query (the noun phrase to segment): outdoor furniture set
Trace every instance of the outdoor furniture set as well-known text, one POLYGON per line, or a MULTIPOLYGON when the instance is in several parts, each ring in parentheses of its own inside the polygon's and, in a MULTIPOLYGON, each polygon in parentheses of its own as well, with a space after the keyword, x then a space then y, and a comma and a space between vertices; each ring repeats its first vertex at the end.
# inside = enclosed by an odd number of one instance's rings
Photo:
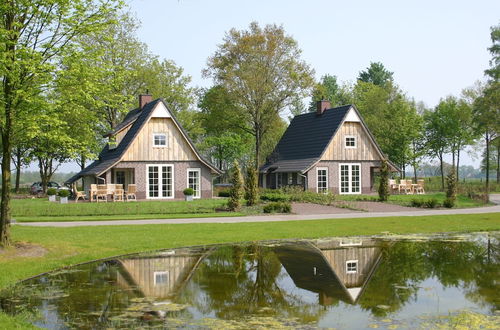
POLYGON ((424 185, 424 180, 422 179, 417 180, 417 183, 412 183, 414 182, 410 179, 401 179, 399 183, 394 179, 390 179, 389 182, 391 193, 406 194, 425 194, 424 185))
MULTIPOLYGON (((91 184, 89 192, 90 202, 96 201, 97 202, 106 202, 110 199, 112 201, 137 201, 136 192, 136 184, 129 184, 127 190, 124 191, 123 184, 91 184)), ((86 196, 85 192, 78 191, 74 188, 75 202, 77 202, 79 198, 85 199, 86 196)))

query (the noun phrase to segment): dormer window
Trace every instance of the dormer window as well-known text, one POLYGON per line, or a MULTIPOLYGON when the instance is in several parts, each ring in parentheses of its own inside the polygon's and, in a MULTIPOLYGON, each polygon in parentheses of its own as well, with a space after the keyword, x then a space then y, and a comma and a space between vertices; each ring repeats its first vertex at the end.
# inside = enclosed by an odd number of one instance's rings
POLYGON ((356 148, 357 143, 356 138, 355 136, 346 136, 345 139, 345 147, 348 148, 356 148))
POLYGON ((167 145, 167 137, 165 133, 157 133, 153 134, 153 145, 156 147, 166 147, 167 145))

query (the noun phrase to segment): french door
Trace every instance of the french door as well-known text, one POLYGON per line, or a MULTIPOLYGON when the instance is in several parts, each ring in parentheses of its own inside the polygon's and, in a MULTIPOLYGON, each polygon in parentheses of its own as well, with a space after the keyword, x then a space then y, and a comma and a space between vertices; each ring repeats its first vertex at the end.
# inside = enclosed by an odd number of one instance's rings
POLYGON ((340 194, 361 194, 361 164, 340 164, 339 172, 340 176, 340 194))
POLYGON ((148 185, 147 186, 147 197, 151 199, 158 198, 174 198, 173 173, 173 165, 148 165, 147 168, 148 185))
POLYGON ((187 173, 188 187, 189 188, 193 188, 194 192, 193 198, 200 198, 201 196, 201 182, 200 184, 201 178, 201 169, 197 168, 193 168, 195 169, 188 169, 187 173))

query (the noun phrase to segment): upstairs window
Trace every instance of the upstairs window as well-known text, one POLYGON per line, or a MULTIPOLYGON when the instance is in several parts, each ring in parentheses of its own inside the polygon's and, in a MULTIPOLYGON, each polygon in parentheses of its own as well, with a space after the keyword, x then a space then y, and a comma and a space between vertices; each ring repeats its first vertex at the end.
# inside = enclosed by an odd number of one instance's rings
POLYGON ((167 145, 167 138, 166 134, 162 133, 155 133, 153 136, 153 145, 156 147, 166 147, 167 145))
POLYGON ((168 284, 169 278, 169 272, 167 271, 155 271, 153 275, 154 277, 154 284, 155 286, 160 285, 164 285, 168 284))
POLYGON ((358 260, 349 260, 347 261, 346 262, 346 273, 351 274, 357 273, 358 271, 358 260))
POLYGON ((356 137, 354 136, 346 136, 345 139, 345 147, 348 148, 356 148, 356 137))

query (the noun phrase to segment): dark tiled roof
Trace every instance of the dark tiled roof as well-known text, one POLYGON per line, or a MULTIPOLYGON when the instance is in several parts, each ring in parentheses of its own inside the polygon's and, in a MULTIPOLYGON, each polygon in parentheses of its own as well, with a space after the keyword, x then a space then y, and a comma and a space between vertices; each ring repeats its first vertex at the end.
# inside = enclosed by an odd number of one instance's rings
POLYGON ((300 115, 294 117, 289 126, 265 165, 260 168, 261 172, 266 172, 270 169, 275 169, 275 172, 301 172, 306 170, 319 160, 325 149, 341 124, 349 110, 353 106, 349 105, 338 107, 325 110, 322 115, 318 115, 314 112, 300 115))
POLYGON ((114 135, 123 129, 130 125, 138 118, 141 113, 140 109, 136 107, 136 109, 130 111, 126 116, 123 121, 119 124, 112 130, 105 135, 105 138, 109 136, 114 135))
MULTIPOLYGON (((74 182, 83 176, 89 175, 98 176, 105 172, 120 160, 130 145, 134 140, 144 125, 148 120, 157 104, 161 102, 168 108, 162 99, 157 99, 145 105, 142 110, 136 109, 130 111, 127 115, 122 123, 117 126, 118 127, 127 121, 129 126, 131 121, 133 122, 132 126, 120 142, 116 148, 110 150, 107 144, 99 154, 99 159, 95 161, 80 172, 65 182, 69 184, 74 182)), ((194 145, 173 114, 171 113, 173 119, 180 128, 193 148, 197 156, 208 166, 214 171, 218 173, 222 173, 218 169, 205 159, 200 156, 194 145)))

